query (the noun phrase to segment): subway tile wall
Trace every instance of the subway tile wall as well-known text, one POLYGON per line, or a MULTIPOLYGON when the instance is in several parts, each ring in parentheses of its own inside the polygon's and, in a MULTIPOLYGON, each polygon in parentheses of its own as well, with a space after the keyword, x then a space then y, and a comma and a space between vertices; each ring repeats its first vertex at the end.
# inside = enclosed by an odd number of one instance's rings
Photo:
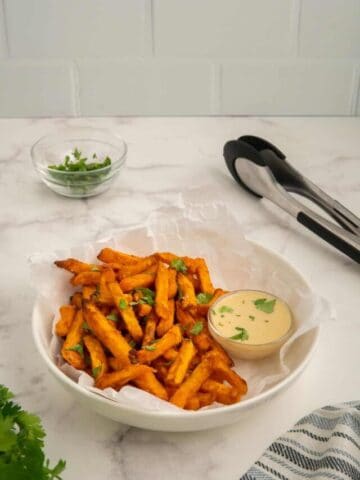
POLYGON ((30 116, 177 115, 360 115, 360 0, 0 0, 0 117, 30 116))

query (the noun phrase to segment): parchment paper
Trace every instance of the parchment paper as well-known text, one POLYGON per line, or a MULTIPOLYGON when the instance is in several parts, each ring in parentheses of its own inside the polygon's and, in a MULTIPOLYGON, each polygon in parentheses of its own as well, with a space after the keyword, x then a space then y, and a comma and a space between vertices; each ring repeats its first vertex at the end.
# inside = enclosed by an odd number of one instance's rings
MULTIPOLYGON (((147 255, 154 251, 172 251, 179 255, 196 256, 205 257, 215 286, 230 290, 243 289, 255 289, 267 291, 284 299, 289 305, 294 315, 296 328, 293 334, 278 354, 260 361, 235 361, 235 370, 247 381, 249 388, 246 398, 252 398, 282 379, 289 373, 289 367, 286 362, 286 353, 296 338, 323 322, 333 319, 334 315, 327 301, 317 295, 303 284, 301 280, 287 269, 277 268, 275 262, 263 262, 254 250, 253 244, 245 239, 237 221, 222 203, 214 203, 210 205, 192 203, 188 205, 163 208, 152 213, 144 224, 122 231, 111 237, 79 247, 47 254, 34 254, 30 260, 34 285, 42 299, 44 334, 48 340, 48 353, 53 362, 66 374, 85 388, 111 399, 125 406, 137 407, 149 411, 178 411, 178 408, 143 391, 131 386, 124 387, 118 392, 112 389, 99 390, 93 387, 93 379, 88 374, 76 370, 64 362, 60 355, 61 341, 52 333, 45 331, 49 324, 49 314, 53 320, 53 326, 58 317, 58 308, 67 301, 74 289, 69 284, 69 274, 53 265, 53 260, 74 257, 89 262, 96 262, 96 254, 105 246, 140 255, 147 255)), ((218 408, 215 404, 209 408, 218 408)))

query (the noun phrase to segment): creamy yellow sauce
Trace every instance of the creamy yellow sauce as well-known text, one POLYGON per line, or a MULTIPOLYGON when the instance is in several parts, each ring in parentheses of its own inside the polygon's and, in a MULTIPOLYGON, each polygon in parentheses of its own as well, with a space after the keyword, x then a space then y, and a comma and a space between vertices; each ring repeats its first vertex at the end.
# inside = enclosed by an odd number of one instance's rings
POLYGON ((222 297, 216 302, 211 310, 210 315, 211 321, 217 332, 222 336, 226 338, 231 338, 242 343, 252 345, 259 345, 269 343, 279 339, 288 333, 291 327, 292 319, 292 314, 287 304, 280 299, 270 294, 259 291, 238 291, 222 297))

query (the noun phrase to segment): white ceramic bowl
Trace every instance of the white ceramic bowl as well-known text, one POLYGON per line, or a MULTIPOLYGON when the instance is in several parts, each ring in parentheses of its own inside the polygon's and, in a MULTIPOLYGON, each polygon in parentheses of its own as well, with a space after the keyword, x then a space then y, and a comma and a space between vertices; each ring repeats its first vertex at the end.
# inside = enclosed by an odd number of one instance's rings
MULTIPOLYGON (((243 400, 236 404, 223 406, 215 409, 202 410, 189 414, 189 412, 149 412, 136 408, 126 408, 108 399, 86 390, 68 377, 57 367, 49 355, 48 348, 53 319, 51 315, 44 314, 45 310, 40 298, 38 298, 34 306, 32 318, 33 335, 37 349, 50 371, 61 384, 80 402, 100 414, 122 423, 146 429, 162 431, 171 431, 175 432, 204 430, 236 422, 250 410, 264 403, 287 388, 301 373, 309 361, 315 348, 320 327, 314 328, 296 339, 290 347, 286 355, 286 360, 290 370, 287 376, 260 394, 252 398, 243 400)), ((302 276, 287 262, 283 258, 264 248, 254 244, 256 254, 263 261, 274 265, 277 270, 293 278, 296 283, 305 287, 310 288, 302 276)))

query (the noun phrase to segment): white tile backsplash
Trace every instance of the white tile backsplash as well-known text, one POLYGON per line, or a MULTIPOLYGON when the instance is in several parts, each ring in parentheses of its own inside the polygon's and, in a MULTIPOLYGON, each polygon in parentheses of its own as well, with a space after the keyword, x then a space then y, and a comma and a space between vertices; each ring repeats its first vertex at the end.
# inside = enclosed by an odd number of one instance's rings
POLYGON ((290 27, 291 1, 277 0, 266 1, 262 0, 228 0, 224 1, 214 0, 154 0, 154 38, 156 54, 164 56, 236 57, 254 57, 265 58, 269 56, 276 57, 289 54, 291 46, 290 33, 290 27))
POLYGON ((212 71, 211 66, 208 62, 182 61, 102 61, 92 61, 78 61, 80 86, 80 103, 81 113, 85 115, 155 115, 159 114, 168 115, 191 115, 198 114, 207 115, 211 113, 211 89, 212 71))
POLYGON ((73 99, 73 94, 70 73, 70 67, 62 62, 54 61, 52 62, 11 60, 0 63, 0 105, 1 115, 5 117, 28 116, 70 116, 74 114, 73 99))
POLYGON ((144 51, 145 12, 144 7, 146 0, 10 0, 4 0, 7 18, 10 54, 15 57, 71 57, 136 56, 142 55, 144 51))
POLYGON ((360 0, 302 0, 302 5, 300 19, 300 55, 306 57, 326 57, 331 58, 360 57, 360 0))
POLYGON ((354 69, 352 62, 315 62, 311 60, 302 61, 264 62, 260 64, 255 62, 231 63, 224 63, 222 70, 222 91, 221 110, 222 114, 243 114, 256 115, 260 114, 277 115, 331 115, 335 112, 339 115, 346 115, 349 111, 349 107, 351 95, 351 85, 354 69))
POLYGON ((359 75, 360 51, 360 0, 90 0, 0 0, 0 116, 93 115, 201 115, 224 114, 269 115, 360 115, 359 75))

